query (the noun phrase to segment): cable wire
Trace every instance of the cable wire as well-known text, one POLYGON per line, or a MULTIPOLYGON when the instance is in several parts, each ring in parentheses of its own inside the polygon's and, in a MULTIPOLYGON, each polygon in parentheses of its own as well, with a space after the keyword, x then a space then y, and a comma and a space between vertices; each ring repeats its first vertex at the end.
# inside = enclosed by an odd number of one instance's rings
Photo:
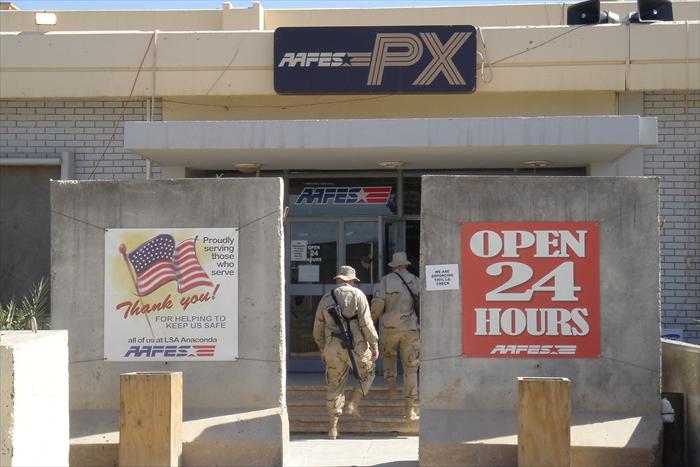
POLYGON ((139 65, 127 100, 123 101, 121 114, 119 118, 115 123, 114 129, 100 157, 96 163, 88 179, 93 179, 97 169, 104 158, 110 146, 114 139, 120 124, 123 121, 127 105, 131 100, 133 93, 144 63, 152 44, 153 44, 156 33, 154 30, 149 41, 148 45, 139 65))

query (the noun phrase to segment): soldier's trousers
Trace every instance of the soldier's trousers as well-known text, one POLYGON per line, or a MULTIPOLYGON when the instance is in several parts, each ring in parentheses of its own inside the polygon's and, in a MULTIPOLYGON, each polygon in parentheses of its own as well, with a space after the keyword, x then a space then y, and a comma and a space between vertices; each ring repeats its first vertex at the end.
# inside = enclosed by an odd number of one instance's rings
POLYGON ((417 375, 420 359, 420 337, 418 331, 402 331, 392 328, 383 328, 380 337, 380 352, 383 356, 383 371, 385 379, 390 380, 396 380, 397 376, 397 354, 400 350, 402 364, 404 373, 404 396, 407 402, 414 402, 418 396, 418 379, 417 375))
MULTIPOLYGON (((327 387, 327 407, 329 416, 337 415, 341 415, 345 400, 344 392, 349 373, 352 373, 352 365, 347 350, 342 348, 339 339, 333 339, 333 341, 327 344, 323 353, 326 364, 326 368, 325 375, 327 387)), ((367 387, 371 386, 375 376, 375 364, 372 360, 369 348, 366 344, 362 346, 356 346, 355 353, 359 371, 362 378, 367 379, 367 387)), ((360 382, 356 381, 354 387, 354 391, 362 392, 360 382)))

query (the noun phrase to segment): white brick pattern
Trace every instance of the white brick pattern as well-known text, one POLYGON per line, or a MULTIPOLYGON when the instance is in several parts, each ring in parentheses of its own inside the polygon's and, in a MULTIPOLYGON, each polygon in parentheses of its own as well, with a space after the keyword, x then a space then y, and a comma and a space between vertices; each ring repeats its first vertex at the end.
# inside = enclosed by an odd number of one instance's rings
POLYGON ((644 112, 646 116, 656 116, 658 120, 659 142, 658 147, 645 150, 644 174, 650 176, 658 176, 661 180, 661 214, 663 225, 661 232, 661 289, 662 326, 668 328, 680 328, 684 330, 684 341, 700 344, 700 263, 700 91, 680 92, 645 92, 644 97, 644 112))
MULTIPOLYGON (((60 156, 62 150, 75 153, 75 175, 77 179, 88 179, 94 170, 94 179, 128 179, 145 178, 146 160, 123 148, 123 123, 120 123, 114 138, 99 165, 95 168, 110 138, 122 111, 123 101, 119 100, 0 100, 0 157, 11 158, 40 158, 60 156)), ((134 120, 139 121, 146 119, 146 100, 131 100, 124 111, 124 121, 134 120)), ((157 99, 153 119, 161 120, 161 102, 157 99)), ((154 163, 152 174, 157 178, 160 170, 154 163)))

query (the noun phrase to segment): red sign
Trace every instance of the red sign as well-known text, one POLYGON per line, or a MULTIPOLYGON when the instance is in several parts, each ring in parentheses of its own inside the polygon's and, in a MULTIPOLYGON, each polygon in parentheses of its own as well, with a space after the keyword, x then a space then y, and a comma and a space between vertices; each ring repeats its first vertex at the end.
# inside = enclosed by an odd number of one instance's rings
POLYGON ((599 235, 597 222, 464 222, 461 229, 462 351, 467 357, 504 358, 594 358, 600 355, 599 235))

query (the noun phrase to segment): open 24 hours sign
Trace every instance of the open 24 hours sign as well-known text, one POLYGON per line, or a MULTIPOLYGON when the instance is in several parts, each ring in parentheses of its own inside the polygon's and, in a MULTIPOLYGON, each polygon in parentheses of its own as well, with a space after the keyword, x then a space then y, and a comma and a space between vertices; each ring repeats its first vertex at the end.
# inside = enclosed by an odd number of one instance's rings
POLYGON ((599 230, 597 222, 464 222, 461 229, 462 350, 463 356, 483 358, 595 358, 600 356, 599 230))

